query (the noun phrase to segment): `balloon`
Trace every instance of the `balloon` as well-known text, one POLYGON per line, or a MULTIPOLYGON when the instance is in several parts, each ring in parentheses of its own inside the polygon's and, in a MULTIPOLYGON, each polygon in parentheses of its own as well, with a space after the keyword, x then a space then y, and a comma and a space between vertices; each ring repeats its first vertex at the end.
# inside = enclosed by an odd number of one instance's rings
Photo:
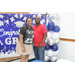
POLYGON ((51 62, 51 60, 50 60, 46 62, 51 62))
POLYGON ((55 42, 57 45, 60 41, 60 39, 56 39, 55 42))
POLYGON ((49 31, 48 26, 46 24, 45 26, 47 30, 48 33, 49 31))
POLYGON ((46 54, 44 57, 44 61, 49 61, 49 58, 46 54))
POLYGON ((45 41, 47 44, 47 39, 50 39, 51 37, 51 32, 47 32, 47 37, 45 41))
POLYGON ((35 13, 32 18, 35 18, 36 17, 35 13))
POLYGON ((53 31, 55 32, 59 32, 60 31, 60 27, 58 26, 54 26, 53 31))
POLYGON ((48 50, 47 55, 48 56, 53 56, 53 51, 52 50, 48 50))
POLYGON ((49 50, 50 48, 50 47, 46 42, 45 50, 49 50))
POLYGON ((47 39, 45 41, 47 44, 47 39))
POLYGON ((51 32, 47 32, 47 39, 50 39, 52 36, 51 32))
POLYGON ((48 15, 48 20, 51 21, 54 19, 54 16, 50 15, 49 17, 48 15))
POLYGON ((48 25, 48 29, 51 31, 53 31, 54 26, 55 26, 54 22, 49 22, 48 25))
POLYGON ((59 33, 54 32, 52 35, 52 39, 59 39, 59 33))
POLYGON ((51 59, 52 63, 53 62, 57 61, 57 57, 56 56, 52 56, 51 59))
POLYGON ((41 24, 43 24, 43 21, 41 21, 41 24))
POLYGON ((45 50, 45 55, 47 55, 47 52, 49 51, 45 50))
POLYGON ((55 41, 52 39, 47 39, 48 46, 49 45, 51 46, 54 45, 55 41))
POLYGON ((58 49, 57 51, 53 51, 53 55, 55 56, 58 55, 58 49))
POLYGON ((53 44, 55 45, 51 46, 51 50, 53 51, 57 51, 58 49, 58 48, 57 44, 53 44))
POLYGON ((58 18, 58 14, 54 14, 54 19, 57 20, 58 18))

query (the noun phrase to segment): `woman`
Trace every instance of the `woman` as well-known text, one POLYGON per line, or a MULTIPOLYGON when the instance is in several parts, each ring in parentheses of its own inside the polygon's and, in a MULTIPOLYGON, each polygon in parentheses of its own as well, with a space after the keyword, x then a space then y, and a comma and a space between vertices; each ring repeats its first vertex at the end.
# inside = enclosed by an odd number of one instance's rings
POLYGON ((31 28, 32 23, 32 19, 31 18, 27 18, 26 22, 26 26, 25 24, 20 30, 19 37, 20 44, 21 46, 21 50, 19 45, 18 49, 19 47, 19 50, 15 51, 20 54, 21 54, 21 58, 20 62, 28 62, 29 53, 30 55, 33 51, 33 48, 32 43, 33 45, 33 40, 34 34, 32 26, 31 28))

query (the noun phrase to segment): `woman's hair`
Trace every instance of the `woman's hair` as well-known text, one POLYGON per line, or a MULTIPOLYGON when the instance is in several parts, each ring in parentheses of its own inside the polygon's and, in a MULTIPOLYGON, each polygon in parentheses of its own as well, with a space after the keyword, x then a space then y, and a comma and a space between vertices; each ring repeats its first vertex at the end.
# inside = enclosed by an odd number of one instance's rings
POLYGON ((31 19, 32 21, 32 18, 27 18, 26 21, 26 23, 28 19, 31 19))

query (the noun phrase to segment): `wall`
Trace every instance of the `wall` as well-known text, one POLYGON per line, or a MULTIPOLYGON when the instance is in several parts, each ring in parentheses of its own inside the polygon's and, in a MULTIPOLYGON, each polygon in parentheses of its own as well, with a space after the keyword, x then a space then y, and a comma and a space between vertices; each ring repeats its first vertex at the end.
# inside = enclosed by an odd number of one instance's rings
POLYGON ((46 14, 46 12, 29 12, 29 14, 46 14))
POLYGON ((57 57, 59 58, 57 59, 64 59, 69 60, 75 62, 75 42, 62 41, 60 41, 59 46, 59 53, 57 57))

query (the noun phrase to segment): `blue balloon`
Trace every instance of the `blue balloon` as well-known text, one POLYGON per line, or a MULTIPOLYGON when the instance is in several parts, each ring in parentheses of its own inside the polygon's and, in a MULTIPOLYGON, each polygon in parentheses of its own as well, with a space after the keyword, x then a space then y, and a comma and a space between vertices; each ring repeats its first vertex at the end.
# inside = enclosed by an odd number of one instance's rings
POLYGON ((53 44, 55 45, 51 46, 52 51, 57 51, 58 49, 58 45, 57 44, 53 44))
POLYGON ((54 26, 55 26, 54 22, 49 22, 48 25, 48 29, 51 31, 53 31, 54 26))
POLYGON ((46 24, 45 26, 47 30, 48 33, 49 31, 48 26, 46 24))
POLYGON ((51 62, 51 60, 46 61, 49 62, 51 62))
POLYGON ((51 62, 50 58, 48 61, 43 61, 46 62, 51 62))
POLYGON ((60 27, 58 26, 54 26, 53 31, 55 32, 59 32, 60 31, 60 27))
POLYGON ((49 50, 50 48, 50 47, 46 42, 45 50, 49 50))

